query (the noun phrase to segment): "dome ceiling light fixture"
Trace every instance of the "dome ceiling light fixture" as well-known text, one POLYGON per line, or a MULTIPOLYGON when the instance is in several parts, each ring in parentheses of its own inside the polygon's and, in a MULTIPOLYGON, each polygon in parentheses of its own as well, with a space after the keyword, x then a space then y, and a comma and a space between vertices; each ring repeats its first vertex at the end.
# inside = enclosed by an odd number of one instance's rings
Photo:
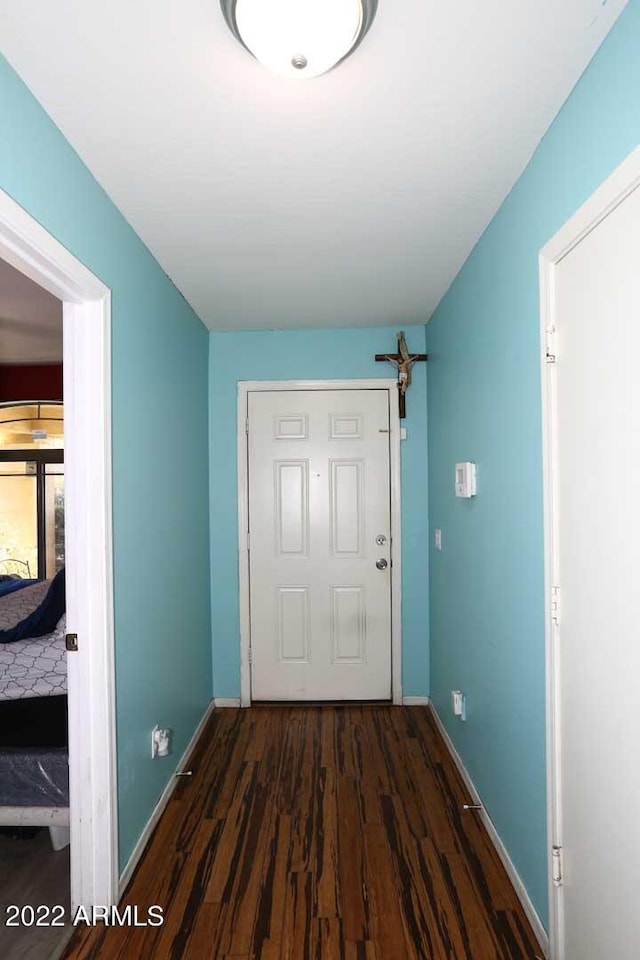
POLYGON ((359 44, 370 27, 377 9, 377 0, 220 0, 224 17, 232 33, 251 54, 273 72, 284 76, 303 79, 319 76, 329 70, 348 56, 359 44))

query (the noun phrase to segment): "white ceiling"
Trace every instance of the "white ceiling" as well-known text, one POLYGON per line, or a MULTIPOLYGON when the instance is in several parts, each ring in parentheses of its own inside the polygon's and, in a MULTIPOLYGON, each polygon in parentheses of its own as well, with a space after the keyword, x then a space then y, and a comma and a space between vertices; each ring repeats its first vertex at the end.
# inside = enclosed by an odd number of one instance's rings
POLYGON ((625 0, 459 0, 454 4, 429 0, 380 0, 374 25, 352 57, 324 77, 297 82, 271 75, 239 45, 226 28, 217 0, 63 0, 0 0, 2 50, 196 311, 212 330, 402 324, 426 321, 514 182, 567 95, 625 4, 625 0))
POLYGON ((29 363, 62 362, 62 303, 56 298, 2 260, 0 260, 0 364, 11 363, 29 363))

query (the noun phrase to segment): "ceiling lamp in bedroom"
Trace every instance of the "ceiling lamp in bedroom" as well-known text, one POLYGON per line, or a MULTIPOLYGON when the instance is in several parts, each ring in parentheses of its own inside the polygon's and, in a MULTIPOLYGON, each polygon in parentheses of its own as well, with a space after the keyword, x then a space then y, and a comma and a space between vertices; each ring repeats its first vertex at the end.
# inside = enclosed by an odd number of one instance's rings
POLYGON ((370 27, 376 12, 377 0, 221 0, 221 7, 226 21, 232 33, 248 51, 274 73, 299 79, 315 77, 326 72, 340 62, 357 47, 370 27))

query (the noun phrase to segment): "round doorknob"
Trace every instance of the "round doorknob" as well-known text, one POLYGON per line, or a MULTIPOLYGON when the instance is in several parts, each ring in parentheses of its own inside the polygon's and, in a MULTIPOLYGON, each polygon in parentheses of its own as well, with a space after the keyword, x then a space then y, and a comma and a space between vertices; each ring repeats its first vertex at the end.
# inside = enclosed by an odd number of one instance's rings
POLYGON ((384 558, 380 558, 380 559, 376 561, 376 566, 379 570, 383 570, 387 568, 388 564, 388 561, 384 558))

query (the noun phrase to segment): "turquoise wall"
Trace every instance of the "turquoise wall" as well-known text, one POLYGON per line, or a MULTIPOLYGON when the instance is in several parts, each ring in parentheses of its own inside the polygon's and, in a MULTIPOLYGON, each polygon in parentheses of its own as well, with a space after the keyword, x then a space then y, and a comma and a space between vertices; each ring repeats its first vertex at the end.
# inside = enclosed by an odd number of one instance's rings
POLYGON ((113 492, 115 619, 120 863, 123 867, 211 696, 207 418, 207 363, 208 333, 84 165, 5 60, 0 57, 0 185, 112 290, 113 492), (156 722, 174 730, 173 756, 167 760, 150 761, 150 731, 156 722))
POLYGON ((632 0, 597 54, 427 326, 426 338, 429 355, 429 505, 432 530, 442 528, 442 552, 431 552, 431 689, 433 699, 543 920, 547 915, 546 852, 543 549, 538 251, 640 141, 640 0, 632 0), (452 469, 460 459, 478 463, 478 497, 472 501, 455 500, 452 469), (460 687, 467 693, 467 724, 452 720, 448 692, 460 687))
MULTIPOLYGON (((215 697, 238 697, 240 693, 236 443, 237 380, 337 379, 394 377, 391 366, 373 361, 375 352, 396 351, 395 328, 271 332, 212 333, 210 337, 211 522, 211 553, 214 689, 215 697)), ((427 569, 428 565, 426 396, 426 364, 416 364, 407 399, 407 440, 401 443, 402 452, 403 688, 404 695, 427 695, 429 690, 427 569)), ((409 350, 424 352, 424 328, 420 326, 406 329, 409 350)))

